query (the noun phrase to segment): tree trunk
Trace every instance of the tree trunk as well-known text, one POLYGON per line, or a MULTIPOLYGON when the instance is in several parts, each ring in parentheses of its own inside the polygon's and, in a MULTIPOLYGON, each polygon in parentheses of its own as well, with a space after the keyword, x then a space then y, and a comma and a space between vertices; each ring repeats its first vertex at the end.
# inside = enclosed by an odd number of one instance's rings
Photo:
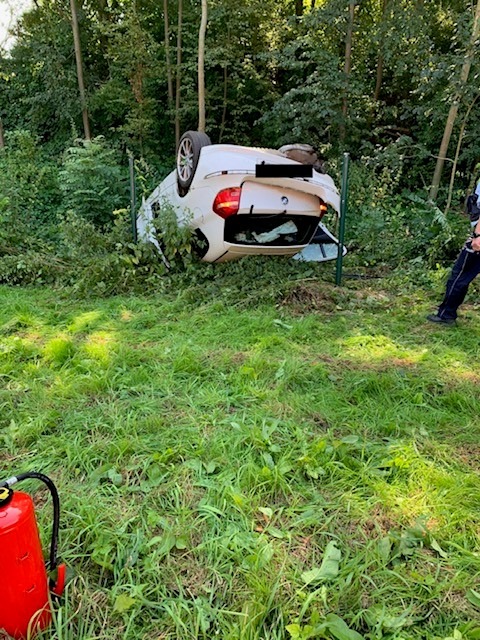
POLYGON ((75 53, 77 72, 77 78, 79 90, 85 139, 90 141, 91 137, 90 128, 85 94, 85 90, 83 74, 83 68, 81 48, 77 12, 75 0, 70 0, 72 23, 72 27, 74 42, 75 53))
POLYGON ((384 46, 387 9, 388 5, 388 0, 382 0, 382 11, 381 22, 379 32, 379 47, 376 72, 376 84, 373 99, 376 103, 379 100, 380 92, 383 79, 384 57, 384 46))
POLYGON ((345 138, 345 126, 348 109, 348 88, 349 78, 351 71, 351 59, 353 36, 355 9, 355 0, 350 0, 349 5, 349 18, 346 37, 344 73, 345 77, 345 85, 342 110, 343 120, 340 132, 340 136, 342 140, 345 138))
POLYGON ((177 52, 176 75, 175 106, 175 132, 176 148, 178 148, 180 137, 180 113, 179 113, 181 101, 181 73, 182 51, 182 31, 183 9, 183 5, 182 0, 179 0, 178 5, 178 19, 177 42, 177 52))
POLYGON ((384 58, 382 53, 379 53, 377 62, 376 84, 373 99, 376 103, 379 100, 380 92, 383 79, 383 74, 384 58))
POLYGON ((437 197, 442 173, 450 140, 457 116, 462 95, 462 89, 466 85, 470 71, 476 41, 480 32, 480 0, 477 0, 472 33, 466 53, 460 76, 460 87, 455 96, 449 111, 433 177, 429 195, 431 200, 435 201, 437 197))
POLYGON ((166 66, 167 76, 168 98, 169 107, 171 108, 173 104, 174 97, 173 90, 172 67, 171 60, 169 42, 169 29, 168 6, 168 0, 164 0, 164 23, 165 45, 165 50, 166 66))
POLYGON ((4 134, 3 123, 1 117, 0 120, 0 148, 4 148, 5 147, 4 134))
POLYGON ((223 105, 221 122, 218 142, 221 143, 223 136, 226 124, 227 107, 228 87, 228 67, 226 62, 224 67, 223 100, 223 105))
POLYGON ((201 23, 199 32, 198 51, 198 98, 199 114, 198 131, 205 132, 205 86, 204 69, 205 47, 205 37, 207 25, 208 9, 207 0, 202 0, 202 8, 201 23))
POLYGON ((449 211, 451 203, 456 172, 459 157, 467 123, 471 112, 477 101, 480 97, 480 94, 477 95, 469 106, 466 113, 461 126, 459 134, 455 156, 451 172, 449 189, 447 201, 444 212, 445 214, 449 211))
POLYGON ((295 0, 295 14, 297 18, 300 17, 302 17, 304 12, 304 5, 303 0, 295 0))

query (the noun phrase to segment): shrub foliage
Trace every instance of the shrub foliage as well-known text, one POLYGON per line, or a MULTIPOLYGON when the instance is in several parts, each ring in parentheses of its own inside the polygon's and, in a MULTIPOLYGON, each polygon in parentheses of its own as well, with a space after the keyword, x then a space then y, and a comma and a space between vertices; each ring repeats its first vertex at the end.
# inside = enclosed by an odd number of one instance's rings
MULTIPOLYGON (((165 275, 184 270, 192 278, 213 277, 213 271, 203 264, 200 269, 205 274, 198 276, 199 241, 187 226, 179 229, 173 209, 164 203, 156 221, 157 237, 166 259, 154 247, 133 243, 128 197, 127 162, 100 137, 88 142, 79 141, 65 151, 62 164, 56 165, 42 156, 33 136, 24 130, 9 136, 7 147, 0 151, 0 282, 11 284, 55 284, 59 286, 72 286, 80 293, 112 294, 129 290, 165 287, 165 275)), ((400 150, 395 156, 390 149, 387 155, 379 151, 351 164, 346 241, 350 251, 348 261, 360 267, 379 267, 383 269, 414 266, 432 266, 454 255, 468 227, 466 220, 456 212, 446 214, 425 199, 424 195, 401 188, 405 167, 400 150)), ((140 189, 157 173, 143 161, 137 164, 137 176, 140 189)), ((331 161, 328 170, 340 182, 339 167, 331 161)), ((326 224, 334 228, 335 220, 329 219, 326 224)))

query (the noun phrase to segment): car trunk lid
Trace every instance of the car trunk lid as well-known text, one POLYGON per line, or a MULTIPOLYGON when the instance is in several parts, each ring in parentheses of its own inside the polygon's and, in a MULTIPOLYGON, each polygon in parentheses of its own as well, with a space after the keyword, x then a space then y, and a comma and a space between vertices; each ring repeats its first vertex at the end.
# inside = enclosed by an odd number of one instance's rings
POLYGON ((318 196, 313 194, 291 189, 281 185, 276 185, 266 184, 262 181, 256 181, 245 180, 242 185, 240 204, 238 211, 239 215, 243 214, 260 215, 270 214, 305 215, 320 216, 320 202, 318 196))

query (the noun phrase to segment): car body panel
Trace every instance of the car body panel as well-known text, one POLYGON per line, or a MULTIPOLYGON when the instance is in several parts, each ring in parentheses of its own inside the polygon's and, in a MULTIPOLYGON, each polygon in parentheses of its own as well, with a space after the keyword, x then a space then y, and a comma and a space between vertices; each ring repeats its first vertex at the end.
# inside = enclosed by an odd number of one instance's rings
POLYGON ((319 207, 318 197, 301 191, 262 183, 245 180, 242 184, 242 189, 240 203, 240 207, 237 215, 248 214, 279 214, 283 212, 287 214, 302 213, 318 217, 319 207))
POLYGON ((151 242, 161 251, 154 227, 156 211, 165 204, 173 206, 179 225, 187 225, 200 232, 208 240, 208 249, 202 259, 208 262, 221 262, 238 258, 244 255, 283 255, 292 256, 303 250, 313 236, 321 216, 320 200, 329 205, 338 213, 340 204, 339 194, 331 177, 312 170, 312 178, 294 178, 288 177, 256 178, 256 165, 271 164, 280 166, 301 164, 274 150, 221 144, 201 147, 193 182, 185 196, 178 191, 176 171, 171 172, 143 202, 137 217, 138 238, 151 242), (212 207, 216 196, 221 190, 240 186, 241 192, 238 213, 225 220, 214 212, 212 207))

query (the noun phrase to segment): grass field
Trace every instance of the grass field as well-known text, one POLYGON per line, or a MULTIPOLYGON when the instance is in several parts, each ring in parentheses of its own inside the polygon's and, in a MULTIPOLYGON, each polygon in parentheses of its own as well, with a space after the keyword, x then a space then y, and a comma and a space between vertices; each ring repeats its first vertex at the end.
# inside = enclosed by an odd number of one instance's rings
MULTIPOLYGON (((343 640, 480 638, 480 531, 479 306, 467 305, 458 328, 429 326, 423 318, 433 307, 440 288, 395 280, 347 280, 341 289, 318 278, 315 271, 282 271, 282 286, 275 281, 274 262, 253 261, 246 267, 219 267, 216 275, 190 286, 183 284, 157 295, 80 300, 50 289, 0 289, 0 464, 2 477, 34 468, 53 477, 62 501, 60 552, 73 574, 52 628, 44 637, 65 640, 124 639, 182 639, 266 640, 324 638, 343 640)), ((51 515, 46 492, 35 483, 22 486, 35 494, 46 549, 51 515)))

